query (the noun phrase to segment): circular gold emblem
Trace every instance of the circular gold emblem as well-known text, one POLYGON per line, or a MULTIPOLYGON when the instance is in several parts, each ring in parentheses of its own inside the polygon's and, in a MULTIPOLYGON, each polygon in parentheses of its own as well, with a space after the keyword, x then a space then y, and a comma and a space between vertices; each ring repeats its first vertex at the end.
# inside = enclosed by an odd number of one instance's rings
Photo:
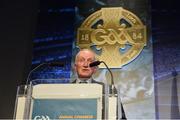
MULTIPOLYGON (((89 16, 82 24, 78 29, 77 40, 77 45, 81 48, 86 48, 91 49, 93 45, 94 47, 95 45, 95 50, 97 58, 102 61, 106 62, 109 67, 112 68, 119 68, 135 59, 140 53, 146 44, 146 28, 141 21, 136 15, 131 12, 120 7, 116 7, 114 8, 102 8, 101 10, 97 11, 89 16)), ((103 65, 99 67, 103 68, 103 65)))

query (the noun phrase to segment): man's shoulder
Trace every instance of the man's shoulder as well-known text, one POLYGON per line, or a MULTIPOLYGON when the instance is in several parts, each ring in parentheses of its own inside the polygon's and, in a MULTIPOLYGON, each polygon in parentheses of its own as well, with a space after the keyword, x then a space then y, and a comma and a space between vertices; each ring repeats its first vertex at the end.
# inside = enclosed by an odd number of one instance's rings
POLYGON ((95 83, 103 85, 105 84, 102 82, 97 81, 93 79, 92 82, 93 83, 95 83))
POLYGON ((71 82, 69 83, 76 83, 76 80, 78 79, 76 79, 71 82))
MULTIPOLYGON (((95 83, 103 85, 105 84, 102 82, 97 81, 93 79, 92 78, 92 82, 90 83, 95 83)), ((76 83, 77 79, 76 79, 71 82, 69 83, 76 83)))

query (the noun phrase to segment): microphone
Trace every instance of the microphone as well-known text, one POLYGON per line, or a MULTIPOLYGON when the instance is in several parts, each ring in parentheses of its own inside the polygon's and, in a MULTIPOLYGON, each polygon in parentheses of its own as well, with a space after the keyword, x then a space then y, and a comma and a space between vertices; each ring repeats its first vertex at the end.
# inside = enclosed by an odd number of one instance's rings
POLYGON ((51 67, 57 66, 60 67, 64 67, 64 63, 60 62, 51 62, 47 63, 49 62, 45 62, 40 64, 39 65, 32 69, 29 73, 25 84, 26 86, 26 90, 24 91, 24 95, 26 91, 27 92, 28 83, 30 79, 31 74, 35 71, 42 66, 47 65, 51 67))
MULTIPOLYGON (((103 61, 95 61, 91 63, 90 62, 89 67, 99 66, 98 65, 102 64, 100 63, 104 63, 104 64, 109 72, 111 76, 111 83, 112 87, 111 85, 112 89, 111 87, 112 92, 112 96, 115 97, 116 97, 115 94, 116 92, 117 94, 117 90, 114 84, 114 80, 112 72, 105 62, 103 61)), ((119 105, 121 106, 121 110, 122 116, 121 115, 122 118, 120 119, 126 119, 124 120, 128 119, 126 117, 122 103, 119 105)))
POLYGON ((95 61, 91 63, 90 62, 89 67, 92 67, 100 65, 101 62, 102 64, 102 61, 95 61))
POLYGON ((51 62, 47 63, 49 62, 45 62, 43 63, 42 63, 37 66, 30 71, 27 78, 26 85, 28 84, 30 77, 31 74, 39 68, 44 65, 47 65, 51 67, 56 66, 60 67, 64 67, 64 63, 60 62, 51 62))
POLYGON ((91 63, 90 62, 89 67, 92 67, 100 65, 101 63, 105 63, 104 64, 109 72, 111 76, 111 80, 112 90, 112 95, 115 96, 115 92, 117 92, 116 88, 115 88, 113 75, 110 69, 104 61, 95 61, 91 63))
POLYGON ((42 66, 47 64, 49 63, 42 63, 40 64, 34 68, 30 71, 27 78, 25 86, 26 85, 27 86, 31 75, 32 73, 42 66))

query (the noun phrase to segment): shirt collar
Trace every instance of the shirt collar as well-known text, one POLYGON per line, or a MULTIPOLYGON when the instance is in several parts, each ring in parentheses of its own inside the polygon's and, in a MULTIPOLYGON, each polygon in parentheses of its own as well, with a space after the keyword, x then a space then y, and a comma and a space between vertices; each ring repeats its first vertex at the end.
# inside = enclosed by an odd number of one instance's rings
POLYGON ((86 81, 88 83, 92 83, 92 76, 91 78, 85 79, 83 79, 77 78, 76 83, 80 83, 82 81, 86 81))

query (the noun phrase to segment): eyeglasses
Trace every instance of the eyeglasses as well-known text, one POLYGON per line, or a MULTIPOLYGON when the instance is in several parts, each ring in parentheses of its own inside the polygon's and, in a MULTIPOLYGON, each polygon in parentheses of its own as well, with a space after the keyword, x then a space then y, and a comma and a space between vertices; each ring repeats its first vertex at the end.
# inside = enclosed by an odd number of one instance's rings
POLYGON ((89 59, 81 58, 80 58, 80 60, 79 58, 77 62, 82 63, 88 63, 88 64, 93 62, 96 61, 90 58, 89 59))

